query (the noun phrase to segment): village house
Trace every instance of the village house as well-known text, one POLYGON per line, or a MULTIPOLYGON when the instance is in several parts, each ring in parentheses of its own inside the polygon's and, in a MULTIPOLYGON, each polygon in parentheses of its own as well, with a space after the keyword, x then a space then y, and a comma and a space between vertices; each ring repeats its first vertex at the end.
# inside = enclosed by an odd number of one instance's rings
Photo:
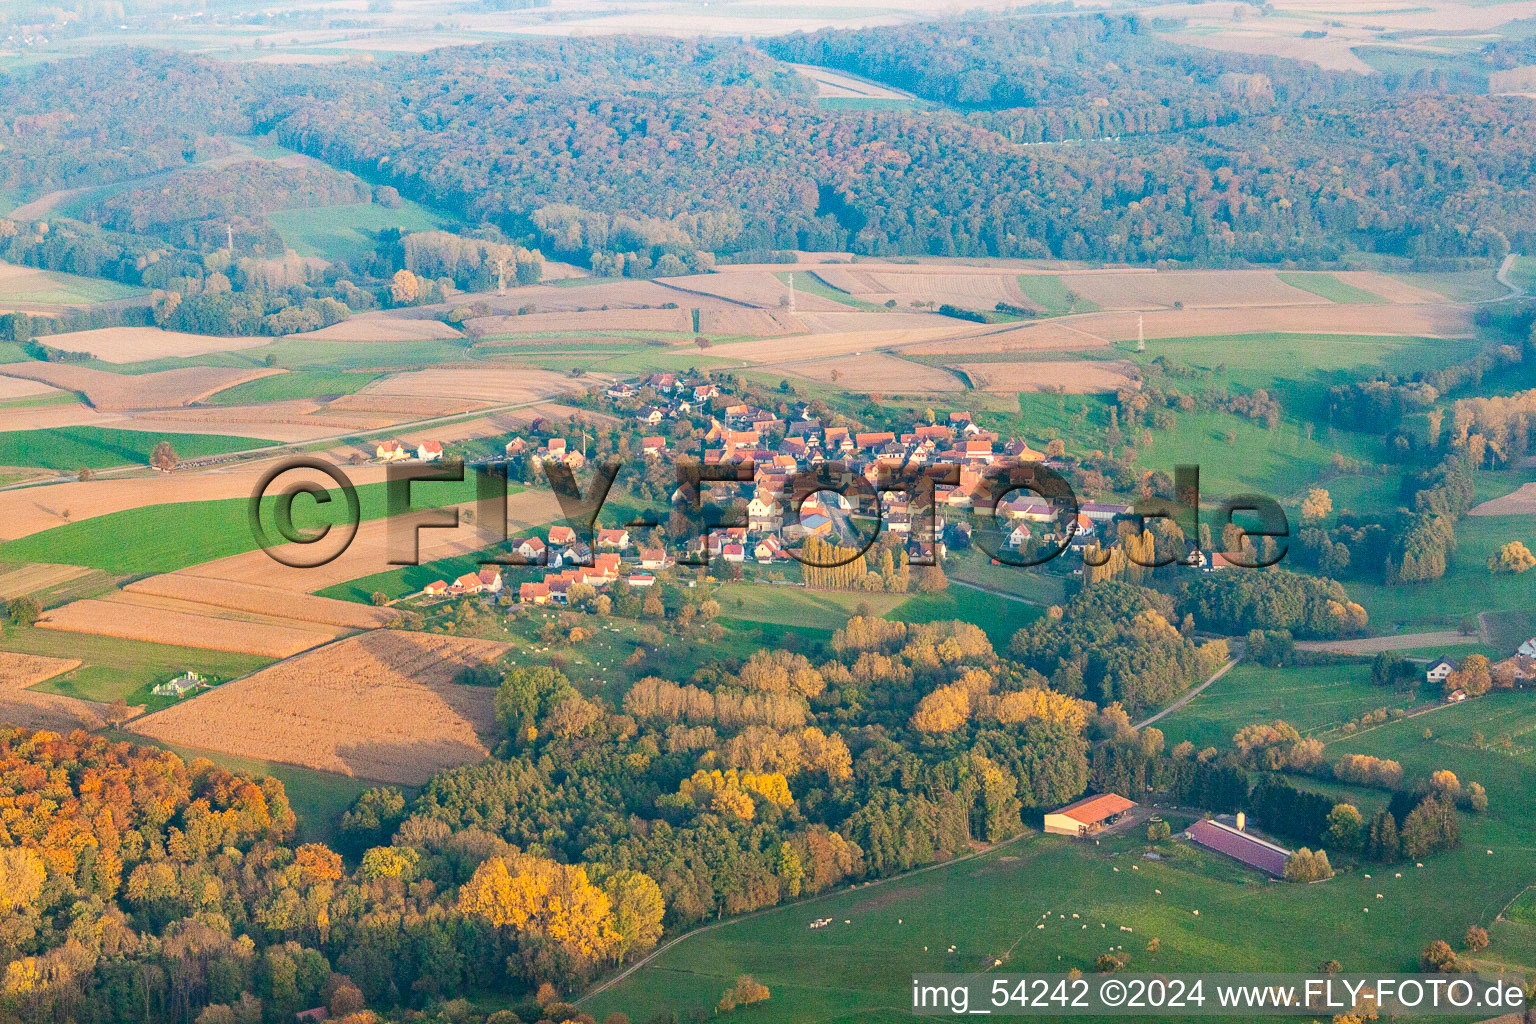
POLYGON ((410 457, 410 451, 398 440, 380 441, 375 450, 375 457, 380 460, 387 461, 397 461, 406 459, 410 457))
POLYGON ((484 565, 477 574, 481 593, 500 593, 503 587, 503 579, 500 569, 493 565, 484 565))
POLYGON ((543 540, 535 536, 522 541, 514 548, 514 552, 526 561, 535 564, 541 564, 546 560, 547 548, 543 540))
POLYGON ((187 671, 181 675, 153 687, 151 692, 157 696, 171 696, 179 698, 199 688, 209 685, 208 680, 197 672, 187 671))
POLYGON ((666 452, 667 446, 666 439, 658 435, 642 438, 641 446, 643 455, 648 458, 658 457, 666 452))
POLYGON ((1455 664, 1444 658, 1437 660, 1427 667, 1425 672, 1426 682, 1437 685, 1442 684, 1455 669, 1455 664))
POLYGON ((628 530, 623 528, 603 529, 598 530, 597 545, 600 549, 615 550, 621 550, 630 546, 630 536, 628 530))
POLYGON ((423 595, 430 597, 436 596, 440 596, 447 593, 449 586, 447 582, 443 580, 437 580, 426 585, 422 591, 423 595))
POLYGON ((440 442, 433 440, 427 440, 420 443, 415 451, 417 459, 424 462, 437 461, 443 457, 443 447, 440 442))

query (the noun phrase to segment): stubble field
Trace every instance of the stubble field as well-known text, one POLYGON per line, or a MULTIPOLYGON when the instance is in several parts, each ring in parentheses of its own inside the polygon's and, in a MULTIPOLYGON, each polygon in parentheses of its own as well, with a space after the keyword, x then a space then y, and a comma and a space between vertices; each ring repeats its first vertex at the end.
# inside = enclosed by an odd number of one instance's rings
POLYGON ((398 784, 420 785, 436 771, 481 760, 489 753, 483 740, 493 731, 492 688, 463 685, 455 681, 462 671, 499 658, 510 645, 476 639, 380 630, 343 640, 261 671, 134 722, 132 731, 169 743, 208 748, 230 754, 262 758, 398 784))

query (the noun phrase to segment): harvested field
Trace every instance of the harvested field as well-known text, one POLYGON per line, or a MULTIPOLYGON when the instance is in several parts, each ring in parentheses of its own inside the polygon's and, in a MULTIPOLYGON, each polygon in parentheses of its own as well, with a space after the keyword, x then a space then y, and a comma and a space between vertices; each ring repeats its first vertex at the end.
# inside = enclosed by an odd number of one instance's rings
POLYGON ((1070 352, 1106 347, 1112 341, 1090 330, 1076 318, 1059 318, 1003 328, 965 338, 911 346, 903 349, 913 354, 935 354, 956 355, 980 353, 1029 352, 1070 352))
MULTIPOLYGON (((389 558, 393 549, 389 536, 391 525, 403 531, 409 545, 410 524, 406 516, 394 521, 380 519, 363 522, 346 551, 323 566, 308 569, 285 567, 260 549, 197 565, 186 570, 196 576, 264 585, 291 593, 309 593, 391 569, 389 558)), ((419 558, 422 563, 481 551, 490 540, 474 526, 463 524, 453 529, 423 529, 419 531, 419 558)), ((508 515, 511 533, 553 521, 563 521, 563 515, 552 491, 531 489, 508 496, 508 515)), ((459 506, 473 509, 473 503, 459 506)))
POLYGON ((959 364, 955 367, 966 374, 978 390, 1007 393, 1032 392, 1058 388, 1067 393, 1091 393, 1113 391, 1135 384, 1131 375, 1133 368, 1128 363, 1093 360, 1069 361, 992 362, 959 364))
POLYGON ((931 313, 898 310, 879 313, 844 309, 836 312, 800 312, 794 316, 805 325, 806 333, 816 334, 837 333, 867 329, 871 330, 930 329, 952 326, 956 321, 931 313))
POLYGON ((1325 641, 1297 641, 1296 648, 1302 650, 1360 656, 1372 655, 1384 651, 1413 650, 1479 643, 1484 639, 1476 634, 1463 634, 1458 631, 1442 631, 1325 641))
POLYGON ((243 621, 159 606, 148 600, 144 603, 116 600, 88 599, 71 603, 47 612, 37 623, 39 627, 207 649, 255 654, 277 658, 288 657, 333 639, 334 633, 266 622, 243 621))
MULTIPOLYGON (((37 430, 76 426, 127 426, 126 422, 117 414, 104 414, 80 402, 0 408, 0 431, 37 430)), ((14 381, 21 383, 18 378, 0 377, 0 381, 14 381)))
POLYGON ((867 301, 881 303, 893 299, 904 308, 915 302, 949 304, 977 311, 992 311, 999 301, 1030 308, 1035 306, 1018 287, 1016 272, 979 271, 968 273, 945 272, 917 274, 890 272, 865 266, 857 269, 846 268, 820 269, 815 273, 829 284, 867 301))
POLYGON ((463 364, 441 366, 389 375, 365 386, 352 400, 363 403, 375 396, 405 396, 415 398, 454 398, 501 404, 528 402, 589 386, 587 382, 577 382, 567 375, 531 368, 490 364, 463 364))
MULTIPOLYGON (((548 332, 596 332, 622 330, 667 332, 692 332, 692 318, 689 309, 620 309, 575 312, 542 312, 511 316, 505 315, 479 317, 466 324, 476 336, 497 336, 513 334, 548 332)), ((557 344, 562 339, 548 339, 551 344, 557 344)))
POLYGON ((243 382, 283 372, 273 368, 186 367, 138 375, 118 374, 68 363, 28 362, 0 364, 0 375, 40 381, 62 389, 81 393, 91 405, 100 410, 165 408, 192 404, 216 392, 243 382))
MULTIPOLYGON (((741 271, 725 270, 710 274, 655 280, 683 294, 674 296, 674 301, 686 302, 688 296, 701 296, 722 299, 739 306, 773 310, 781 309, 781 300, 787 303, 790 293, 788 286, 771 273, 756 271, 741 271)), ((840 302, 798 290, 794 296, 796 310, 814 311, 819 310, 834 311, 844 306, 840 302)))
MULTIPOLYGON (((995 325, 976 324, 944 318, 929 318, 927 327, 889 330, 868 329, 799 336, 792 339, 768 339, 737 342, 714 346, 710 351, 711 356, 736 359, 758 364, 770 364, 870 352, 885 348, 901 347, 957 338, 968 338, 998 330, 995 325)), ((884 314, 863 314, 878 318, 884 314)))
POLYGON ((1370 271, 1335 271, 1330 275, 1343 283, 1375 294, 1391 303, 1414 304, 1432 304, 1444 301, 1440 294, 1414 285, 1391 275, 1370 271))
POLYGON ((785 364, 784 369, 793 374, 824 382, 835 383, 841 388, 854 391, 888 394, 955 392, 965 390, 964 383, 951 372, 881 353, 868 353, 811 362, 785 364))
POLYGON ((46 337, 46 345, 69 352, 85 353, 104 361, 115 363, 131 363, 169 357, 188 357, 217 352, 233 351, 270 344, 272 339, 264 337, 217 337, 166 331, 159 328, 145 327, 117 327, 57 334, 46 337))
POLYGON ((0 401, 5 401, 49 395, 60 394, 59 390, 43 382, 12 377, 0 377, 0 401))
POLYGON ((783 311, 758 310, 742 308, 726 309, 705 309, 700 312, 700 330, 706 334, 743 335, 765 337, 808 333, 810 329, 800 315, 783 311))
POLYGON ((304 594, 297 594, 255 584, 240 583, 198 576, 189 572, 177 572, 150 577, 133 583, 124 588, 125 592, 190 601, 221 608, 261 614, 279 613, 286 618, 352 629, 369 629, 388 625, 399 619, 399 613, 390 608, 377 608, 304 594))
POLYGON ((82 566, 40 563, 31 563, 0 571, 0 599, 8 599, 38 592, 70 581, 90 573, 91 569, 82 566))
POLYGON ((1327 300, 1282 282, 1272 271, 1223 271, 1183 271, 1144 273, 1092 273, 1060 275, 1066 287, 1105 310, 1151 310, 1172 308, 1177 301, 1186 309, 1219 308, 1239 306, 1323 305, 1327 300))
MULTIPOLYGON (((1124 312, 1084 314, 1003 329, 993 328, 980 337, 916 342, 902 348, 914 354, 961 354, 975 352, 1037 351, 1097 347, 1114 342, 1136 340, 1140 319, 1147 338, 1214 337, 1269 333, 1391 335, 1415 337, 1468 337, 1474 332, 1469 309, 1450 305, 1345 305, 1329 303, 1320 305, 1213 309, 1156 310, 1143 314, 1124 312)), ((736 346, 722 346, 713 351, 726 353, 736 346)))
POLYGON ((79 660, 57 658, 0 651, 0 722, 63 733, 78 729, 94 730, 106 725, 102 706, 89 701, 51 694, 32 692, 27 688, 80 666, 79 660))
POLYGON ((1482 503, 1470 510, 1469 515, 1480 516, 1536 515, 1536 481, 1524 484, 1514 492, 1482 503))
POLYGON ((414 319, 387 312, 368 312, 356 315, 340 323, 314 331, 292 335, 291 338, 367 343, 380 342, 418 341, 458 338, 463 335, 449 324, 433 319, 414 319))
MULTIPOLYGON (((129 509, 153 505, 248 497, 268 466, 259 465, 148 476, 101 479, 85 482, 72 480, 57 484, 0 491, 0 540, 12 540, 71 522, 75 522, 129 509)), ((347 475, 359 486, 384 480, 384 466, 347 467, 347 475)), ((310 473, 302 478, 324 482, 328 478, 310 473)))
POLYGON ((429 419, 464 414, 484 407, 486 402, 452 397, 406 396, 396 397, 372 393, 365 395, 343 395, 325 404, 323 410, 325 414, 375 412, 402 419, 429 419))
POLYGON ((482 739, 494 730, 493 688, 462 685, 455 681, 463 670, 499 658, 511 645, 468 638, 390 631, 374 631, 343 640, 221 686, 131 724, 133 731, 166 742, 294 764, 398 784, 420 785, 437 771, 482 760, 489 753, 482 739))
POLYGON ((530 313, 569 312, 648 308, 660 309, 668 303, 686 305, 677 291, 646 280, 621 279, 566 287, 544 284, 510 288, 503 294, 489 292, 457 297, 450 303, 424 309, 444 310, 470 301, 487 306, 496 314, 516 315, 519 309, 531 309, 530 313))

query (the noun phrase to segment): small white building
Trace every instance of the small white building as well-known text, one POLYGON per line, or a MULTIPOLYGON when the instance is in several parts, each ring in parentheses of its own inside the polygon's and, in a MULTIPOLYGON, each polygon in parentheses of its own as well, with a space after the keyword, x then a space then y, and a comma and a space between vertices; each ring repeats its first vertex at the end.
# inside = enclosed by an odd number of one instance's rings
POLYGON ((1455 669, 1455 665, 1447 659, 1439 659, 1428 666, 1425 673, 1427 682, 1433 684, 1442 684, 1455 669))

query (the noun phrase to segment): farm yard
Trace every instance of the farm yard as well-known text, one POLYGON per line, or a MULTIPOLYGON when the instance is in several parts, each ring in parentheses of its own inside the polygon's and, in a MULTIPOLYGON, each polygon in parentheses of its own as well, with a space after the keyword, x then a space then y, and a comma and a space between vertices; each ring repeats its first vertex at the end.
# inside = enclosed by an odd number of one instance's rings
POLYGON ((488 752, 481 738, 492 730, 492 688, 457 683, 460 673, 501 656, 509 645, 474 639, 380 630, 339 641, 228 684, 131 723, 132 732, 169 743, 213 749, 230 754, 285 762, 368 779, 411 785, 423 784, 436 770, 483 760, 488 752))

